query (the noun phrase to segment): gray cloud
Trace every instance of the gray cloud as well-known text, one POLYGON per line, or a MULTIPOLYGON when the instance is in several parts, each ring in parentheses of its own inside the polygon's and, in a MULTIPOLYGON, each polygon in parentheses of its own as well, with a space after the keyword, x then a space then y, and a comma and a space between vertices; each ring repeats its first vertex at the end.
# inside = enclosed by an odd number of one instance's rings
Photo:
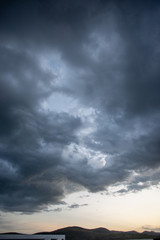
POLYGON ((56 212, 60 212, 64 209, 60 208, 56 208, 52 210, 45 210, 45 211, 49 212, 53 211, 56 212))
POLYGON ((118 1, 37 1, 6 1, 1 1, 0 24, 1 33, 0 56, 0 162, 0 208, 4 211, 17 211, 30 213, 44 209, 49 205, 61 203, 68 192, 77 191, 85 188, 92 192, 106 190, 109 186, 126 185, 118 193, 140 191, 153 185, 158 185, 160 180, 159 176, 160 163, 159 159, 160 149, 159 123, 160 119, 160 97, 159 42, 160 36, 158 23, 160 16, 160 5, 158 1, 122 1, 121 5, 118 1), (72 99, 70 109, 66 98, 72 99), (56 99, 57 93, 61 98, 61 103, 56 99), (54 105, 59 111, 54 110, 54 105))
POLYGON ((88 204, 73 204, 67 207, 70 209, 73 209, 85 206, 88 206, 88 204))
POLYGON ((56 171, 57 167, 62 162, 61 151, 64 146, 76 141, 75 131, 81 126, 81 120, 66 113, 42 112, 40 103, 55 90, 52 85, 56 77, 51 72, 43 70, 39 65, 37 60, 34 55, 26 53, 28 51, 20 51, 17 49, 3 46, 1 49, 1 80, 0 82, 2 91, 0 105, 1 114, 0 123, 0 137, 1 141, 0 152, 0 176, 1 200, 0 205, 2 210, 28 212, 28 213, 42 209, 46 204, 53 203, 61 203, 61 200, 64 195, 64 191, 63 182, 65 177, 59 175, 56 171))

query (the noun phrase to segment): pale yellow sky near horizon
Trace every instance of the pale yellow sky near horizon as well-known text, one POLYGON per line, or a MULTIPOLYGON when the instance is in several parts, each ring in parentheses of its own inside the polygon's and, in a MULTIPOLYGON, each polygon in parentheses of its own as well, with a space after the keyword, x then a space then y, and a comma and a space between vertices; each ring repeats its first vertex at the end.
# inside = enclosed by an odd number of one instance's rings
POLYGON ((67 205, 62 205, 52 206, 51 210, 54 209, 61 208, 61 211, 45 211, 37 213, 31 214, 7 213, 1 212, 0 232, 12 231, 24 233, 32 233, 42 231, 52 231, 61 228, 69 226, 78 226, 86 228, 91 228, 104 227, 110 230, 117 230, 124 231, 135 230, 141 232, 147 228, 155 230, 160 227, 160 206, 159 202, 160 196, 160 192, 158 188, 151 188, 153 189, 146 190, 136 193, 129 193, 125 195, 117 195, 113 196, 102 193, 88 193, 84 191, 77 193, 73 193, 69 195, 64 199, 67 205), (82 205, 81 207, 72 209, 68 207, 73 204, 77 204, 82 205), (84 204, 89 204, 86 206, 82 204, 84 204))

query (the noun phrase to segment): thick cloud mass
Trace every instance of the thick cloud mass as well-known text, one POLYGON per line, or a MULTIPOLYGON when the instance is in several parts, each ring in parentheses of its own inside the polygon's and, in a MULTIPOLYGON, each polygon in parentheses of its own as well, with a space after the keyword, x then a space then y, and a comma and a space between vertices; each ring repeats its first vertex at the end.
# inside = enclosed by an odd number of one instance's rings
MULTIPOLYGON (((42 0, 26 1, 22 0, 8 1, 0 1, 0 129, 0 208, 4 211, 32 212, 41 210, 52 204, 61 204, 68 193, 85 189, 93 192, 106 191, 108 187, 117 186, 117 193, 125 193, 129 191, 139 191, 150 186, 159 184, 160 178, 160 73, 160 33, 159 29, 160 13, 160 1, 86 1, 58 1, 42 0)), ((69 207, 73 208, 80 206, 75 204, 69 207)))

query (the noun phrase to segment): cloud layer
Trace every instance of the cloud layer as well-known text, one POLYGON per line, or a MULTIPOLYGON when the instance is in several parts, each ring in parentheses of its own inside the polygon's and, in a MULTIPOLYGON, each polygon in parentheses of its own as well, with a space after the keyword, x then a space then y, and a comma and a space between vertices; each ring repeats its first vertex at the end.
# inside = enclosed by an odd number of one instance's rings
MULTIPOLYGON (((0 91, 0 207, 2 211, 14 211, 30 213, 41 210, 52 204, 61 204, 68 193, 86 188, 90 192, 107 191, 108 187, 117 186, 117 193, 125 193, 129 191, 139 191, 154 185, 158 186, 160 179, 160 129, 159 125, 160 117, 160 72, 159 68, 160 56, 160 49, 159 45, 160 35, 158 22, 160 18, 160 5, 158 1, 122 1, 121 5, 118 1, 37 1, 8 1, 1 1, 0 24, 0 91)), ((76 204, 69 208, 80 207, 76 204)))

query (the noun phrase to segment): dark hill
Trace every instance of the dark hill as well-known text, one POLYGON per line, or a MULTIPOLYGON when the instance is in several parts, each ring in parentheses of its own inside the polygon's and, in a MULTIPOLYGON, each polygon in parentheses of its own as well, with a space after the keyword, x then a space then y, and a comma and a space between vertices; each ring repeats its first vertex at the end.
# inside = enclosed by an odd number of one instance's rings
POLYGON ((91 229, 90 231, 98 233, 109 233, 111 231, 105 228, 100 227, 102 228, 91 229))
POLYGON ((125 232, 119 231, 111 231, 105 228, 87 229, 75 226, 71 227, 68 227, 60 229, 50 232, 42 232, 38 234, 65 234, 66 236, 66 240, 111 240, 138 239, 150 239, 156 236, 158 234, 154 232, 149 232, 139 233, 135 231, 129 231, 125 232))
POLYGON ((66 240, 94 240, 95 238, 96 233, 92 232, 93 231, 89 229, 85 229, 80 227, 68 227, 66 228, 58 229, 58 230, 46 233, 47 232, 43 233, 39 233, 42 234, 65 234, 66 236, 66 240))
MULTIPOLYGON (((72 227, 68 227, 64 228, 49 232, 40 232, 35 234, 65 234, 66 236, 66 240, 111 240, 138 239, 152 239, 156 236, 159 236, 159 233, 146 231, 142 233, 139 233, 135 231, 129 231, 125 232, 119 231, 111 231, 105 228, 86 229, 80 227, 74 226, 72 227)), ((7 233, 9 234, 13 234, 13 233, 7 233)), ((15 233, 14 234, 18 234, 19 233, 15 233)))
POLYGON ((150 235, 159 236, 160 234, 159 232, 149 231, 144 231, 142 234, 150 235))

